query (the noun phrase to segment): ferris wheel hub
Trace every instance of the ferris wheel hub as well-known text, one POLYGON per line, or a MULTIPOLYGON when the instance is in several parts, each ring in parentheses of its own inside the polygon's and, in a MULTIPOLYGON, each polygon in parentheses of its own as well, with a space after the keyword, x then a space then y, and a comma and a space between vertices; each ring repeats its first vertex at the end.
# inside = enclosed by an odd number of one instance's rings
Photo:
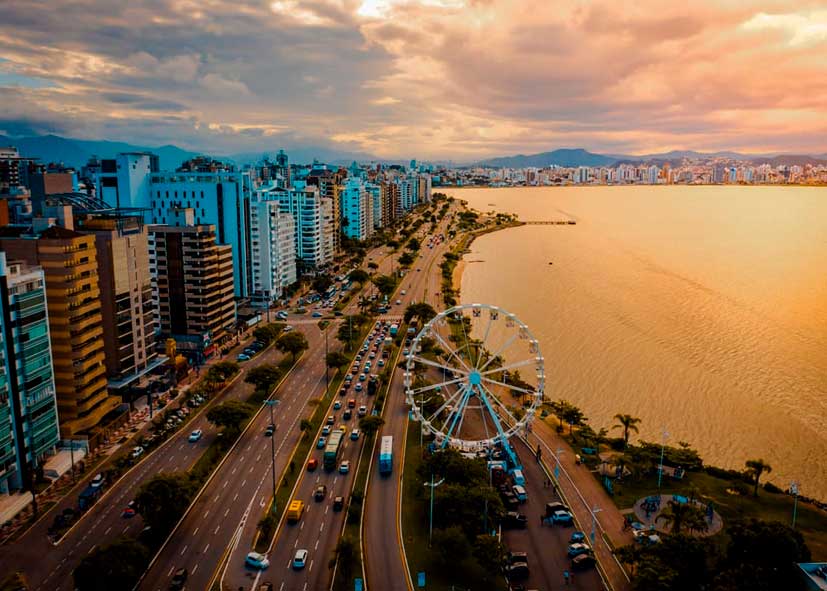
POLYGON ((479 386, 482 382, 482 378, 481 373, 475 369, 471 371, 468 377, 469 383, 474 386, 479 386))

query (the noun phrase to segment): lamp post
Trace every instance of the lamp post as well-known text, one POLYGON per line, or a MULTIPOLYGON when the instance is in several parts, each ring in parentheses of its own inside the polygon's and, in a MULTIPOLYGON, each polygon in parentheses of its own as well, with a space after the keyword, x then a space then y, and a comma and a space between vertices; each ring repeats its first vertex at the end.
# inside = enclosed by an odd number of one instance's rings
POLYGON ((431 490, 430 493, 430 514, 429 521, 430 519, 429 528, 429 547, 430 547, 432 538, 433 522, 433 513, 434 493, 434 489, 440 485, 444 482, 444 478, 439 481, 435 483, 433 474, 432 472, 430 484, 427 482, 423 483, 423 486, 429 486, 431 490))
POLYGON ((325 347, 325 357, 324 368, 325 374, 325 395, 327 395, 329 388, 329 369, 327 364, 328 346, 328 335, 326 327, 324 331, 325 347))
POLYGON ((596 514, 602 510, 596 505, 591 509, 592 525, 590 537, 593 546, 594 545, 596 536, 596 514))
POLYGON ((792 524, 791 526, 794 530, 797 516, 797 501, 799 494, 799 483, 796 481, 792 481, 790 485, 790 492, 794 497, 794 502, 792 520, 792 524))
POLYGON ((664 466, 663 465, 665 449, 665 443, 669 435, 669 434, 664 427, 662 434, 662 446, 661 453, 660 462, 658 470, 658 489, 662 488, 661 487, 662 478, 664 466))
MULTIPOLYGON (((271 445, 271 457, 273 502, 271 511, 276 512, 276 480, 275 457, 275 445, 274 441, 275 437, 271 435, 270 439, 271 445)), ((270 422, 273 426, 274 424, 273 408, 281 402, 279 400, 270 398, 272 399, 265 400, 265 404, 269 406, 270 416, 270 422)))

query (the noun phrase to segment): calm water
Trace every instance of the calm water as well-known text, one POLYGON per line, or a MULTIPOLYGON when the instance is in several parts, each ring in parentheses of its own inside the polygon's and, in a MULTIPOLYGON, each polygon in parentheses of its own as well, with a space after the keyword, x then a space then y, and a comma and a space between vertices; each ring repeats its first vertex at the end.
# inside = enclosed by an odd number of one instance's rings
POLYGON ((769 479, 785 488, 792 479, 800 481, 802 494, 827 499, 827 188, 706 187, 599 187, 591 188, 464 189, 448 191, 477 210, 515 212, 524 220, 576 219, 576 226, 525 226, 480 237, 473 245, 462 280, 462 302, 492 302, 512 311, 525 321, 541 342, 546 360, 547 396, 571 400, 585 410, 595 428, 611 426, 615 413, 629 413, 643 418, 640 437, 659 442, 665 427, 672 445, 685 440, 697 448, 708 463, 740 469, 747 458, 763 457, 774 467, 769 479))

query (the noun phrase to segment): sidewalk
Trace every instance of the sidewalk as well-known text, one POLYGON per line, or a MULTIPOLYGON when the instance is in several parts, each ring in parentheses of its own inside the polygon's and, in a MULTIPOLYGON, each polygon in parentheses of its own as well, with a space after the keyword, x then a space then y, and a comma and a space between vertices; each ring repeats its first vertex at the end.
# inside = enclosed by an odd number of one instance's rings
MULTIPOLYGON (((537 416, 531 425, 532 431, 527 438, 535 449, 539 440, 542 450, 542 457, 553 473, 557 461, 556 454, 558 449, 563 450, 559 458, 560 467, 559 485, 583 528, 589 528, 592 521, 592 508, 596 507, 600 509, 596 514, 598 536, 595 544, 598 554, 613 591, 627 591, 632 587, 626 574, 614 558, 601 552, 599 535, 601 531, 614 549, 633 542, 633 537, 630 531, 624 531, 624 516, 616 506, 603 487, 584 465, 576 465, 575 460, 575 453, 564 439, 556 433, 555 428, 537 416)), ((604 550, 612 550, 604 544, 604 550)))

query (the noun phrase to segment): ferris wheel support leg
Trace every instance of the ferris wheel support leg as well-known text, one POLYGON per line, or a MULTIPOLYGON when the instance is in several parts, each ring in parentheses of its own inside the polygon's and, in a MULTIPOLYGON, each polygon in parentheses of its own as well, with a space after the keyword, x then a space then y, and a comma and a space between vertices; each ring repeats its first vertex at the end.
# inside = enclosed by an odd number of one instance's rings
POLYGON ((453 411, 453 415, 451 419, 451 424, 446 434, 442 447, 446 447, 452 435, 453 431, 457 424, 459 418, 462 414, 470 396, 472 393, 472 388, 467 387, 464 392, 457 406, 453 411))
POLYGON ((484 388, 478 386, 478 395, 487 409, 498 432, 498 436, 509 459, 513 469, 521 469, 522 467, 517 456, 506 437, 497 413, 489 401, 488 396, 484 388))

